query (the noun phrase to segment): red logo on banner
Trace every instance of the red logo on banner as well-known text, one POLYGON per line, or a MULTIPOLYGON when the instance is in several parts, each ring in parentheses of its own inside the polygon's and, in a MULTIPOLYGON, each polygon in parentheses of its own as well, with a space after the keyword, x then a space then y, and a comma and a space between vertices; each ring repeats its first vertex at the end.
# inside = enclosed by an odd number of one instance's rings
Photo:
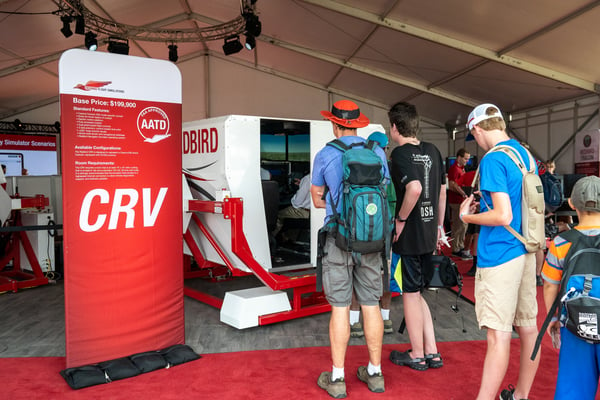
POLYGON ((84 84, 78 84, 73 88, 86 91, 93 90, 97 90, 98 88, 106 86, 112 83, 111 81, 95 81, 91 80, 84 84))
POLYGON ((169 119, 166 113, 161 109, 157 107, 147 107, 139 113, 137 120, 137 125, 138 131, 143 138, 145 142, 156 143, 169 137, 169 119))

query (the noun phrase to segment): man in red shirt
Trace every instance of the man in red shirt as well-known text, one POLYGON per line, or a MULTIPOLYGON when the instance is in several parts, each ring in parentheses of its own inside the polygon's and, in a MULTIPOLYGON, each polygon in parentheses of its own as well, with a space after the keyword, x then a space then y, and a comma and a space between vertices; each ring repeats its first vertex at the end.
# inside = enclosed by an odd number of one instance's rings
POLYGON ((460 213, 460 205, 467 196, 460 184, 461 178, 465 173, 465 166, 470 158, 470 154, 462 147, 457 153, 455 163, 449 168, 448 175, 448 186, 447 199, 451 212, 451 223, 452 253, 454 256, 459 257, 463 260, 469 260, 473 258, 469 250, 465 250, 464 246, 464 242, 467 226, 459 217, 460 213))

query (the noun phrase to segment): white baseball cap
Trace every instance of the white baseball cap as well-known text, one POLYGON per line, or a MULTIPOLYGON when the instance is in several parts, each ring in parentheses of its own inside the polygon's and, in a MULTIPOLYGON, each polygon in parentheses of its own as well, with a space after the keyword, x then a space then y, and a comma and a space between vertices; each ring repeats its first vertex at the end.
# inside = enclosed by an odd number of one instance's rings
POLYGON ((467 121, 466 125, 469 132, 472 130, 475 125, 484 120, 497 117, 503 119, 502 114, 499 108, 493 104, 489 103, 485 103, 477 106, 473 110, 469 115, 467 121), (492 108, 496 110, 492 110, 488 113, 488 108, 492 108))

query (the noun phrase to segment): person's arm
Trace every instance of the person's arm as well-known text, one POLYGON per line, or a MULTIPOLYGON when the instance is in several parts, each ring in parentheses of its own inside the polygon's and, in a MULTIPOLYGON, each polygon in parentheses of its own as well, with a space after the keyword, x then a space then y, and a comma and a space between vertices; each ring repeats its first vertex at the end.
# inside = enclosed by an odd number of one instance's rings
POLYGON ((413 180, 406 185, 406 189, 405 193, 400 209, 398 213, 395 217, 395 223, 396 227, 395 232, 394 241, 397 241, 404 227, 405 223, 398 221, 398 218, 403 219, 407 219, 410 214, 418 201, 422 191, 422 186, 419 180, 413 180))
POLYGON ((544 302, 546 308, 546 312, 549 312, 555 300, 558 295, 560 286, 557 284, 552 283, 546 280, 544 282, 543 292, 544 302))
POLYGON ((444 223, 446 207, 446 200, 447 196, 446 189, 446 185, 442 183, 440 190, 439 198, 438 203, 438 241, 444 237, 445 237, 444 227, 444 223))
MULTIPOLYGON (((559 294, 559 290, 560 286, 556 284, 546 281, 544 281, 543 292, 544 301, 547 313, 550 312, 552 306, 555 300, 559 294)), ((556 337, 560 335, 560 326, 559 315, 552 315, 552 319, 548 326, 546 331, 553 339, 553 344, 556 348, 555 342, 557 342, 556 337)))
POLYGON ((446 186, 447 185, 443 184, 441 186, 439 198, 438 211, 438 226, 443 226, 444 224, 445 215, 446 207, 446 201, 447 195, 446 190, 446 186))
POLYGON ((463 197, 466 198, 467 196, 463 189, 462 188, 457 182, 453 180, 449 180, 448 183, 448 189, 452 191, 457 193, 463 197))
POLYGON ((450 169, 448 173, 447 179, 448 181, 448 190, 455 192, 465 198, 467 197, 466 194, 457 181, 460 179, 460 172, 456 167, 456 165, 453 165, 450 169))
POLYGON ((325 189, 325 186, 319 186, 311 185, 311 186, 310 190, 313 203, 316 209, 317 208, 325 208, 326 206, 326 202, 323 198, 323 194, 325 189))
POLYGON ((460 217, 463 222, 481 225, 492 226, 502 226, 509 225, 513 218, 510 200, 508 193, 500 192, 492 192, 491 195, 492 203, 491 208, 484 212, 474 214, 474 196, 473 194, 463 201, 460 208, 460 217))
MULTIPOLYGON (((543 294, 543 298, 546 310, 548 314, 553 304, 559 295, 560 291, 560 282, 562 278, 564 263, 564 259, 558 254, 558 250, 556 246, 556 239, 550 243, 546 257, 542 269, 542 276, 544 280, 543 294)), ((559 311, 555 313, 546 331, 553 339, 553 344, 558 344, 560 336, 560 323, 559 319, 560 311, 560 306, 559 311)), ((568 251, 564 246, 560 246, 562 251, 568 251)))

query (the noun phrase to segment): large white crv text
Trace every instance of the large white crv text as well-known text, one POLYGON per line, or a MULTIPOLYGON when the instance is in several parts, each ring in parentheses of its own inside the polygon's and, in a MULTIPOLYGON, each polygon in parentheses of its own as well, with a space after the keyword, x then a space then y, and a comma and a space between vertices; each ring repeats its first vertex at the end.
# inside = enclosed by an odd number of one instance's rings
MULTIPOLYGON (((82 231, 87 232, 94 232, 103 228, 108 218, 108 230, 114 230, 118 228, 119 216, 125 214, 125 228, 130 229, 134 228, 136 209, 138 209, 139 191, 133 188, 125 188, 121 189, 115 189, 110 212, 110 216, 97 210, 100 204, 111 204, 111 194, 105 189, 94 189, 89 191, 83 198, 79 219, 79 225, 82 231), (94 221, 90 221, 93 217, 94 221)), ((153 203, 151 195, 151 188, 142 188, 142 199, 141 210, 143 218, 143 227, 149 227, 154 226, 169 188, 162 187, 153 203)))

